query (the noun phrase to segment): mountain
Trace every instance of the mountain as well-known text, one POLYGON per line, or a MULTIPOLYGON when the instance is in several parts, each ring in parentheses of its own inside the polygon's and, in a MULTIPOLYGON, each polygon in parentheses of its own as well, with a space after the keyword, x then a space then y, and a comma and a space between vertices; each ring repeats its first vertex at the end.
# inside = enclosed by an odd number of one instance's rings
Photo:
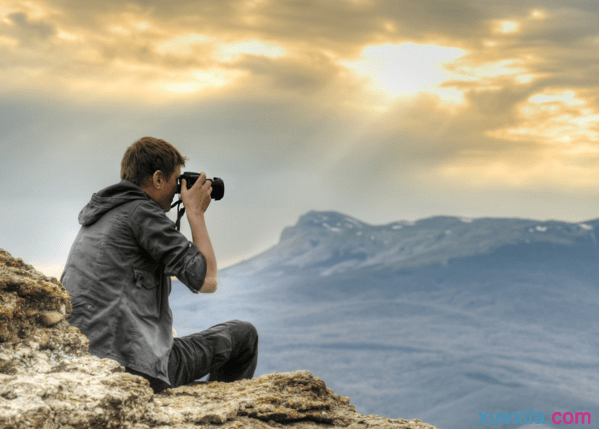
POLYGON ((521 219, 495 219, 491 218, 475 219, 438 216, 414 222, 402 221, 380 226, 372 226, 336 212, 310 212, 300 218, 296 225, 283 230, 279 244, 260 255, 233 268, 235 272, 257 273, 266 270, 272 272, 278 270, 285 275, 299 269, 305 273, 327 275, 368 269, 369 271, 418 269, 437 264, 447 265, 449 261, 491 253, 501 247, 511 245, 541 243, 572 246, 581 241, 596 245, 594 230, 599 220, 575 224, 554 221, 544 222, 521 219))
POLYGON ((477 428, 484 413, 543 413, 546 425, 533 423, 535 428, 550 427, 553 412, 587 411, 599 418, 599 285, 599 253, 595 233, 599 220, 577 223, 515 219, 434 217, 412 222, 400 221, 376 227, 337 212, 310 212, 300 218, 296 225, 283 229, 279 243, 262 254, 222 271, 217 294, 192 298, 184 286, 175 283, 171 299, 177 330, 182 336, 227 319, 238 318, 253 321, 261 335, 259 373, 305 369, 326 379, 336 392, 351 397, 359 412, 406 418, 419 418, 445 429, 477 428))

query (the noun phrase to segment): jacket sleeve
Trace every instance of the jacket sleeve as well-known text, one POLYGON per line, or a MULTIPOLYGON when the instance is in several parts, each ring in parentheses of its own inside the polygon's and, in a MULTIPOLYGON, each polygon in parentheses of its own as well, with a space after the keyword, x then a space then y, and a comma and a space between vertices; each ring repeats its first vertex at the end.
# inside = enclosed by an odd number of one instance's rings
POLYGON ((207 268, 206 259, 199 251, 194 243, 190 241, 180 232, 176 229, 174 224, 158 204, 152 201, 144 201, 133 210, 130 220, 130 226, 140 246, 146 250, 156 262, 165 267, 165 276, 175 276, 193 292, 198 293, 204 282, 207 268))

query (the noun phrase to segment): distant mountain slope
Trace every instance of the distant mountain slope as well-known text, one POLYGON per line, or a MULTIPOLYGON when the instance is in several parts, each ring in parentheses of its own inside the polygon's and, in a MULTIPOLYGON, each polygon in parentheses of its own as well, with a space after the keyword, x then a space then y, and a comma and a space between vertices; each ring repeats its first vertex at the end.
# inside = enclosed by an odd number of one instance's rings
MULTIPOLYGON (((522 413, 527 407, 543 413, 548 420, 553 411, 587 411, 599 416, 599 255, 595 233, 599 220, 576 223, 514 219, 466 219, 442 217, 372 226, 336 212, 310 212, 282 232, 280 242, 264 253, 221 272, 221 288, 215 295, 194 297, 178 283, 170 297, 178 332, 184 335, 227 319, 238 318, 252 321, 258 328, 261 340, 258 374, 305 369, 326 379, 336 392, 350 397, 360 413, 422 419, 445 429, 479 428, 480 412, 522 413)), ((554 427, 549 423, 534 428, 554 427)))
POLYGON ((306 273, 325 275, 368 269, 402 270, 417 269, 436 264, 446 265, 452 260, 490 253, 504 246, 521 244, 540 243, 569 246, 580 244, 588 245, 590 249, 596 249, 597 243, 595 229, 599 224, 599 219, 581 223, 571 223, 552 221, 544 222, 524 219, 433 217, 413 222, 401 221, 379 226, 372 226, 337 212, 312 212, 301 217, 295 226, 285 228, 277 245, 261 254, 232 268, 236 272, 254 273, 279 270, 283 273, 288 273, 299 269, 306 273))

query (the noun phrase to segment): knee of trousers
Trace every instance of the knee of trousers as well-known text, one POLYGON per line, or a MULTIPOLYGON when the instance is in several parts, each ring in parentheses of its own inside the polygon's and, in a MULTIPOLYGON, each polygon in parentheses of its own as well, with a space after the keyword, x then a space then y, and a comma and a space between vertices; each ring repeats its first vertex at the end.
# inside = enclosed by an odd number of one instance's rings
POLYGON ((239 320, 232 321, 235 325, 234 330, 239 333, 245 338, 246 338, 252 342, 258 339, 259 336, 256 327, 250 322, 239 320))

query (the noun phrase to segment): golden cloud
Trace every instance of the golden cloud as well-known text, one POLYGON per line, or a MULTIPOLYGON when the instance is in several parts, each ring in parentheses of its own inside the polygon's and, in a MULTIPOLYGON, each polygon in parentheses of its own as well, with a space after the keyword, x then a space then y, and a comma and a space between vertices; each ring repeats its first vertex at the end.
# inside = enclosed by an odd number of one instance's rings
POLYGON ((285 2, 270 0, 223 0, 216 2, 123 3, 117 0, 76 2, 67 6, 50 0, 6 1, 0 7, 0 48, 4 61, 0 69, 0 93, 28 93, 37 96, 70 98, 78 102, 124 102, 162 105, 177 100, 197 100, 240 96, 255 100, 272 98, 291 105, 326 105, 328 114, 342 116, 356 110, 363 111, 363 128, 385 124, 371 144, 384 157, 395 145, 412 152, 415 162, 424 162, 435 175, 462 185, 535 186, 541 183, 556 185, 596 186, 596 144, 599 133, 599 104, 591 89, 599 86, 596 69, 599 36, 596 24, 598 11, 568 5, 529 10, 513 2, 491 7, 466 1, 436 2, 400 0, 319 2, 285 2), (440 102, 424 109, 410 102, 431 95, 440 102), (402 114, 394 117, 399 103, 402 114), (405 135, 415 137, 408 144, 405 135))

